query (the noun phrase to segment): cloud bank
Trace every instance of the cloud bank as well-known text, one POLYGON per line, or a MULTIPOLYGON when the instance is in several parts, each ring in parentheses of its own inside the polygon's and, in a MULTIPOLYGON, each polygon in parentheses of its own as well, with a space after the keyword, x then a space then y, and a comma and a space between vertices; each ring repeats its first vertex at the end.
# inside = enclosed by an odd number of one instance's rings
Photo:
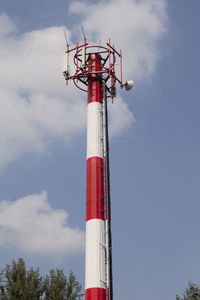
POLYGON ((110 37, 117 47, 123 48, 124 63, 124 74, 127 78, 132 77, 137 81, 149 78, 154 74, 157 64, 162 56, 160 45, 160 42, 168 30, 168 20, 166 10, 166 0, 113 0, 107 1, 103 0, 96 3, 91 2, 93 1, 71 1, 70 12, 81 16, 88 38, 94 41, 103 43, 107 42, 109 37, 110 37))
POLYGON ((0 51, 0 63, 1 67, 0 84, 0 167, 3 167, 21 157, 26 153, 37 154, 44 154, 50 144, 56 140, 61 139, 68 143, 75 136, 83 132, 85 125, 85 103, 76 90, 72 92, 72 86, 67 89, 61 72, 62 57, 65 47, 63 43, 63 29, 58 27, 53 27, 42 30, 38 30, 20 35, 16 33, 16 26, 9 17, 4 14, 0 16, 0 42, 1 46, 0 51))
MULTIPOLYGON (((0 86, 0 168, 4 167, 27 154, 45 154, 52 143, 58 140, 69 142, 85 130, 86 122, 86 102, 82 100, 84 96, 71 84, 66 88, 61 72, 62 56, 65 50, 65 45, 62 27, 52 27, 41 30, 36 30, 22 34, 18 34, 16 25, 4 12, 0 17, 0 63, 1 67, 0 86)), ((167 23, 166 6, 164 0, 126 0, 122 1, 116 0, 106 1, 102 0, 94 5, 92 1, 87 2, 71 1, 70 13, 77 14, 82 20, 89 39, 102 42, 110 36, 116 44, 124 49, 124 77, 139 80, 146 79, 153 75, 160 57, 159 42, 167 30, 167 23)), ((111 135, 117 135, 134 122, 134 116, 120 96, 110 111, 111 129, 111 135)), ((66 29, 68 38, 71 44, 71 37, 77 38, 77 28, 66 29)))
POLYGON ((13 202, 5 201, 0 201, 0 246, 13 246, 29 253, 48 255, 46 254, 62 254, 77 253, 83 251, 84 247, 84 232, 77 228, 72 228, 67 224, 68 216, 64 210, 53 210, 48 201, 47 194, 45 191, 40 194, 34 194, 19 199, 13 202))

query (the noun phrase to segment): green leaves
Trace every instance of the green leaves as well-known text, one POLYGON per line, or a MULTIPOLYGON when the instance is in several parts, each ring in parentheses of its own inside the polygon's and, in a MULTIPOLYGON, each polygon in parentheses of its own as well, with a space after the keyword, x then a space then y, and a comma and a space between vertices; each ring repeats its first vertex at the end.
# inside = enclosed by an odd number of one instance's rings
POLYGON ((67 286, 67 298, 65 299, 69 300, 73 300, 80 299, 81 296, 83 296, 83 294, 80 294, 82 288, 78 281, 76 279, 71 269, 69 276, 67 286))
POLYGON ((12 267, 11 265, 7 265, 5 269, 5 278, 7 281, 6 286, 7 296, 8 294, 10 300, 18 299, 25 300, 27 299, 26 294, 27 287, 26 280, 26 270, 24 260, 20 259, 19 258, 18 263, 13 260, 12 263, 12 267))
POLYGON ((188 286, 185 291, 182 298, 181 297, 177 295, 176 298, 176 300, 200 300, 200 286, 193 283, 189 281, 188 286))
POLYGON ((65 275, 64 274, 63 270, 56 269, 56 271, 54 270, 50 270, 50 273, 49 277, 48 274, 45 279, 44 283, 45 289, 44 287, 45 293, 45 300, 55 300, 66 299, 67 289, 67 279, 65 275))
POLYGON ((72 271, 70 271, 68 280, 65 275, 63 270, 58 269, 54 270, 50 270, 49 275, 42 277, 40 274, 39 268, 35 269, 31 267, 30 270, 26 270, 25 263, 21 257, 17 263, 14 259, 11 265, 7 265, 0 273, 0 299, 5 300, 60 300, 79 300, 84 295, 81 292, 81 285, 80 285, 72 271))

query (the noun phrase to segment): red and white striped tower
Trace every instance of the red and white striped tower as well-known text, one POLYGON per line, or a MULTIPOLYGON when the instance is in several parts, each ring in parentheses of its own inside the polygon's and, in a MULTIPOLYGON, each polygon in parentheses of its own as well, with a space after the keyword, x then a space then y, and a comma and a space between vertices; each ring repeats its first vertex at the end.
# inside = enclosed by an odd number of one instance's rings
POLYGON ((68 85, 68 80, 73 80, 74 84, 79 88, 88 93, 87 114, 87 186, 86 209, 86 251, 85 274, 85 300, 113 300, 112 271, 112 252, 111 229, 110 181, 109 178, 109 154, 108 131, 107 108, 107 98, 114 98, 116 95, 115 83, 117 82, 128 90, 131 88, 132 82, 122 82, 122 52, 116 51, 115 47, 110 45, 110 39, 106 46, 94 45, 88 45, 84 37, 84 43, 80 45, 78 43, 75 47, 70 49, 68 44, 64 57, 63 74, 68 85), (75 52, 73 59, 75 66, 75 70, 74 74, 70 74, 69 61, 69 56, 71 52, 75 52), (116 75, 115 66, 117 58, 120 69, 120 80, 116 75))
POLYGON ((85 300, 91 300, 95 299, 102 300, 106 300, 106 288, 105 265, 105 226, 104 221, 105 217, 104 204, 104 174, 103 151, 103 89, 102 80, 98 73, 102 69, 101 60, 101 56, 98 54, 90 54, 88 61, 88 69, 90 73, 95 73, 90 76, 88 83, 88 94, 87 117, 87 186, 86 209, 86 246, 85 279, 85 300))

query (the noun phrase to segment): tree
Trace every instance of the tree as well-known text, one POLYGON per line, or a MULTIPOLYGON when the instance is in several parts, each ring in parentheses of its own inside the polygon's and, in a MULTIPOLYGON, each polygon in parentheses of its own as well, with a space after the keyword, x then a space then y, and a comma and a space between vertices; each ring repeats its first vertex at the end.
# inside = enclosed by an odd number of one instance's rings
POLYGON ((56 271, 54 270, 50 270, 50 275, 45 277, 44 284, 45 296, 44 300, 62 300, 60 299, 67 300, 79 300, 84 295, 80 293, 82 288, 78 281, 77 281, 75 276, 72 271, 73 270, 70 271, 68 281, 67 279, 63 271, 63 270, 56 269, 56 271))
POLYGON ((44 292, 44 288, 43 279, 41 275, 40 276, 39 268, 37 268, 34 270, 31 266, 31 268, 28 272, 27 270, 26 281, 26 287, 27 299, 32 299, 39 300, 43 294, 44 292))
POLYGON ((72 269, 69 274, 69 276, 67 284, 67 298, 65 299, 70 300, 71 300, 82 299, 80 298, 84 295, 82 294, 81 293, 82 288, 81 286, 77 280, 76 279, 72 271, 72 269))
POLYGON ((0 299, 3 300, 7 300, 8 298, 6 296, 5 287, 4 274, 4 270, 0 270, 0 299))
POLYGON ((189 281, 188 286, 185 291, 183 295, 183 297, 181 297, 177 295, 176 296, 176 300, 200 300, 200 286, 193 283, 189 281))
POLYGON ((68 279, 65 275, 63 270, 58 269, 54 270, 50 270, 49 275, 42 277, 40 274, 39 268, 35 269, 31 267, 30 270, 26 270, 26 266, 24 261, 21 257, 17 263, 14 259, 11 265, 8 264, 4 269, 0 271, 0 300, 80 300, 83 295, 81 292, 81 285, 80 285, 72 271, 70 271, 68 279))
POLYGON ((6 294, 10 300, 31 300, 29 299, 39 300, 41 295, 43 294, 43 286, 42 277, 39 272, 39 271, 38 267, 35 271, 32 267, 29 271, 26 271, 26 269, 25 262, 20 258, 17 263, 14 259, 12 262, 12 265, 7 265, 5 269, 5 275, 6 283, 5 287, 6 291, 6 294))
POLYGON ((52 269, 51 271, 50 269, 50 274, 49 276, 47 275, 44 281, 45 300, 55 300, 66 299, 67 289, 67 279, 65 275, 64 274, 63 270, 56 269, 56 271, 52 269))

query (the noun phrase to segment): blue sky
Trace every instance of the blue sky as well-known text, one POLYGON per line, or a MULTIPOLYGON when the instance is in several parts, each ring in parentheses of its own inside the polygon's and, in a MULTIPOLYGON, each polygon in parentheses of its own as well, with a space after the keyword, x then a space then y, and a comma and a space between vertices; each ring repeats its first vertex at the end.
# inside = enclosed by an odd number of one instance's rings
POLYGON ((199 52, 200 1, 129 0, 121 1, 66 1, 62 0, 26 1, 0 0, 0 63, 1 67, 0 94, 1 111, 0 118, 0 247, 1 254, 0 266, 10 263, 13 258, 23 257, 28 265, 39 266, 43 274, 53 267, 63 268, 67 273, 71 267, 84 286, 84 257, 86 154, 86 94, 79 93, 73 85, 66 87, 61 72, 63 54, 65 50, 63 27, 65 27, 71 44, 81 39, 80 25, 82 21, 89 41, 106 41, 110 36, 117 47, 124 50, 124 77, 136 80, 134 89, 128 93, 118 90, 118 96, 114 104, 109 106, 111 139, 110 144, 112 212, 114 287, 115 300, 137 299, 162 300, 174 299, 176 294, 181 294, 190 279, 199 284, 200 254, 199 216, 200 140, 199 97, 200 93, 199 76, 200 65, 199 52), (112 22, 107 19, 110 15, 112 22))

